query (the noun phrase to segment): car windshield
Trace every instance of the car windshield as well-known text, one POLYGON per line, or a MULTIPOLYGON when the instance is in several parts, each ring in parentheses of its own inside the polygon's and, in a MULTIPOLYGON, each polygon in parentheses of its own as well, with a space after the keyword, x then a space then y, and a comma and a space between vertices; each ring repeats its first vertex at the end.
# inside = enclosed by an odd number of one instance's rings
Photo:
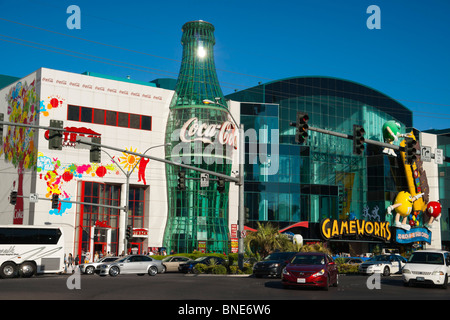
POLYGON ((289 259, 289 258, 291 255, 291 253, 285 252, 276 252, 278 253, 273 253, 264 258, 264 260, 284 260, 289 259))
POLYGON ((171 259, 173 258, 169 256, 170 257, 167 257, 163 259, 162 258, 162 262, 167 262, 171 259))
POLYGON ((379 255, 377 256, 376 256, 368 260, 369 261, 390 261, 389 256, 387 255, 379 255))
POLYGON ((442 254, 441 253, 421 252, 416 252, 414 253, 413 253, 408 262, 411 263, 430 264, 443 265, 444 263, 444 259, 442 254))
POLYGON ((100 261, 103 262, 111 262, 117 260, 117 257, 107 257, 105 258, 104 258, 100 261))
POLYGON ((322 255, 298 255, 293 258, 291 262, 292 264, 311 265, 321 265, 325 264, 325 257, 322 255))
POLYGON ((119 259, 118 258, 117 262, 123 262, 129 257, 124 257, 119 259))
POLYGON ((202 261, 208 258, 209 257, 200 257, 196 259, 194 260, 196 261, 202 261))

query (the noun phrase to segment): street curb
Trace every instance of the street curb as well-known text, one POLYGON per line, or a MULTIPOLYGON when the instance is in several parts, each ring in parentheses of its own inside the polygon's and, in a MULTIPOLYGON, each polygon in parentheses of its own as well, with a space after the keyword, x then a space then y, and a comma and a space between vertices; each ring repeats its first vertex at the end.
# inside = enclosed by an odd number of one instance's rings
POLYGON ((244 274, 202 274, 196 274, 188 273, 184 275, 188 277, 219 277, 217 276, 226 277, 249 277, 252 275, 244 274))

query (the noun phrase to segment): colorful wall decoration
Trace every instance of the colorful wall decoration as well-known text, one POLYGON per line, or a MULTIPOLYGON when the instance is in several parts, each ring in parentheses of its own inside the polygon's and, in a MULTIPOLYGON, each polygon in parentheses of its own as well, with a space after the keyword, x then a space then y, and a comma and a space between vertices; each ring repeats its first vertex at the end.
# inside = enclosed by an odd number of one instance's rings
MULTIPOLYGON (((120 173, 119 169, 113 164, 104 165, 102 164, 78 164, 72 163, 63 165, 58 158, 50 158, 39 151, 37 162, 38 179, 45 180, 47 185, 45 197, 47 198, 51 198, 52 194, 59 194, 63 200, 71 200, 71 195, 66 190, 65 186, 72 181, 81 178, 85 175, 102 178, 108 174, 114 174, 119 175, 120 173)), ((59 208, 57 209, 50 210, 49 214, 61 215, 71 208, 73 204, 61 202, 59 208)))
MULTIPOLYGON (((14 210, 13 224, 23 224, 23 186, 23 179, 24 171, 33 169, 36 163, 37 150, 34 139, 36 135, 34 129, 14 126, 8 126, 3 143, 3 147, 0 151, 0 156, 3 152, 5 156, 5 162, 10 163, 17 169, 18 173, 17 186, 15 180, 12 187, 17 190, 18 194, 17 201, 14 210)), ((26 124, 36 124, 39 112, 39 100, 36 92, 35 79, 29 83, 25 80, 17 83, 16 85, 11 87, 9 91, 6 95, 7 107, 7 121, 26 124)))
POLYGON ((40 114, 46 117, 49 116, 49 110, 57 108, 62 106, 64 102, 64 99, 58 96, 49 96, 47 102, 45 100, 41 100, 40 102, 40 106, 39 110, 40 114))
MULTIPOLYGON (((110 160, 114 163, 106 164, 98 164, 94 163, 82 164, 71 163, 67 164, 62 164, 58 158, 53 158, 46 156, 41 152, 38 153, 36 169, 38 174, 38 178, 46 181, 47 187, 45 197, 50 199, 53 194, 58 194, 62 200, 71 200, 72 197, 66 189, 67 184, 78 179, 88 176, 102 178, 109 174, 118 175, 122 175, 119 165, 130 172, 135 166, 139 166, 138 173, 139 182, 146 184, 145 175, 145 169, 149 160, 125 153, 119 158, 120 164, 116 164, 114 157, 110 160)), ((72 208, 72 203, 60 202, 58 209, 53 209, 48 212, 52 215, 62 215, 69 212, 67 210, 72 208)), ((129 151, 137 152, 136 149, 130 148, 129 151)))

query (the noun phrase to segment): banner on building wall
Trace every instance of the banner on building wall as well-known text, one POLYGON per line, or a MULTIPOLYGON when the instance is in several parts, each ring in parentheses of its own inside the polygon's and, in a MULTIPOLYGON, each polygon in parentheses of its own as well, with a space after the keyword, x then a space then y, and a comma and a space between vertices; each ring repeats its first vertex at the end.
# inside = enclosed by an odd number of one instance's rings
POLYGON ((419 227, 417 228, 412 228, 409 230, 405 230, 400 228, 396 228, 395 237, 395 241, 402 244, 416 242, 426 242, 430 244, 431 244, 431 237, 432 233, 426 228, 419 227))
POLYGON ((231 252, 234 253, 238 253, 238 238, 231 238, 231 252))
POLYGON ((202 253, 206 253, 206 241, 198 241, 198 251, 202 253))
POLYGON ((148 229, 144 228, 133 228, 133 238, 148 238, 148 229))
POLYGON ((389 222, 368 221, 362 220, 339 220, 331 219, 327 218, 321 222, 320 226, 320 230, 322 237, 326 240, 333 238, 338 238, 354 236, 360 237, 364 236, 369 237, 380 239, 386 242, 390 241, 392 234, 391 236, 390 226, 389 222))

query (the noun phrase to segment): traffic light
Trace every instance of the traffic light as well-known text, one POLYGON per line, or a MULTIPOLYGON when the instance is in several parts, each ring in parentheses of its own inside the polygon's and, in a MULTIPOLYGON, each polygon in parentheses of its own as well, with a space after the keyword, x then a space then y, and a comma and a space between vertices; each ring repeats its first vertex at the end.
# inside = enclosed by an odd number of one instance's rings
POLYGON ((245 207, 245 211, 244 224, 248 224, 250 218, 250 214, 249 209, 248 207, 245 207))
POLYGON ((128 239, 132 238, 133 233, 132 226, 133 225, 127 225, 126 234, 126 238, 128 239))
MULTIPOLYGON (((0 149, 3 145, 3 124, 0 124, 0 149)), ((4 121, 4 114, 2 113, 0 113, 0 121, 4 121)))
POLYGON ((219 193, 223 193, 225 190, 225 182, 224 178, 220 178, 219 176, 217 184, 217 190, 219 193))
MULTIPOLYGON (((97 146, 91 145, 90 152, 90 162, 93 163, 100 163, 101 161, 101 150, 99 146, 97 146)), ((92 143, 101 144, 101 138, 99 137, 93 137, 92 139, 92 143)))
POLYGON ((15 205, 16 205, 17 199, 17 193, 18 195, 17 191, 13 190, 12 192, 11 190, 10 196, 10 200, 9 198, 10 204, 15 205))
POLYGON ((177 186, 178 190, 186 190, 186 172, 184 171, 179 171, 178 174, 178 184, 177 186))
POLYGON ((417 159, 416 152, 415 146, 417 142, 413 138, 409 137, 406 137, 405 140, 406 144, 405 145, 405 156, 406 162, 407 164, 411 164, 417 159))
MULTIPOLYGON (((62 150, 62 138, 63 134, 62 130, 54 130, 50 129, 49 132, 49 144, 48 148, 51 150, 62 150)), ((57 120, 50 120, 50 127, 53 128, 58 128, 63 129, 63 121, 57 120)))
POLYGON ((307 123, 309 119, 309 117, 306 113, 298 112, 297 111, 296 128, 295 142, 300 143, 304 143, 308 136, 308 132, 307 132, 309 127, 307 123))
POLYGON ((54 209, 58 209, 59 201, 59 195, 57 194, 52 194, 52 203, 51 208, 54 209))
POLYGON ((353 153, 359 155, 361 155, 364 151, 365 147, 364 146, 364 141, 365 141, 364 137, 365 131, 363 127, 358 125, 353 125, 353 153))

